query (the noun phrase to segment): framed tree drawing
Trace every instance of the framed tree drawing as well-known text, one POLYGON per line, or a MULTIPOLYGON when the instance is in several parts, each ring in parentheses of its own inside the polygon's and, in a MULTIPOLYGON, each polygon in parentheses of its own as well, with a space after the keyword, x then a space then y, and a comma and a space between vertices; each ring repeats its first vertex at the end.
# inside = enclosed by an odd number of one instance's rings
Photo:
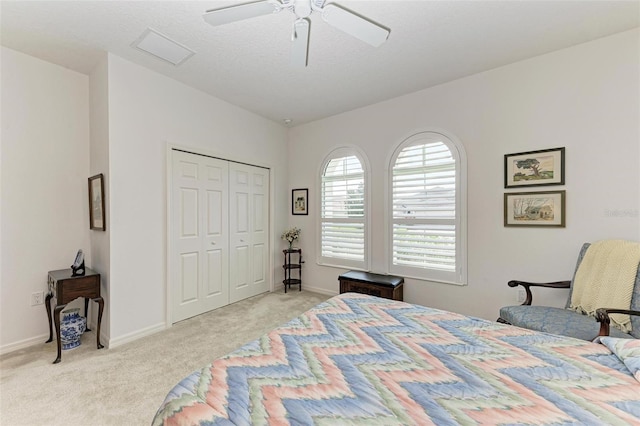
POLYGON ((90 229, 95 230, 100 230, 105 231, 106 229, 104 191, 104 179, 103 174, 99 174, 88 178, 89 202, 90 224, 90 229))
POLYGON ((505 183, 505 188, 529 186, 558 185, 564 185, 565 181, 565 147, 557 148, 511 154, 504 155, 505 183))

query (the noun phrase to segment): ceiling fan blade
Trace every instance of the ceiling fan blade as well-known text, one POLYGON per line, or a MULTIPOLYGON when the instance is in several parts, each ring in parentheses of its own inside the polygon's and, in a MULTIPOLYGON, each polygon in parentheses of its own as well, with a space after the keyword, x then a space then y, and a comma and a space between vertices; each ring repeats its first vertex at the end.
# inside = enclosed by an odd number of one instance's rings
POLYGON ((273 13, 280 11, 278 3, 270 0, 263 0, 259 1, 209 10, 203 15, 204 20, 212 26, 217 26, 246 19, 252 18, 273 13))
POLYGON ((308 50, 309 40, 310 22, 308 18, 295 20, 293 34, 293 44, 291 56, 291 60, 294 65, 302 67, 306 67, 308 62, 308 50))
POLYGON ((390 30, 366 18, 362 17, 355 13, 335 4, 332 3, 327 5, 323 8, 322 18, 329 24, 375 47, 379 46, 387 40, 390 30))

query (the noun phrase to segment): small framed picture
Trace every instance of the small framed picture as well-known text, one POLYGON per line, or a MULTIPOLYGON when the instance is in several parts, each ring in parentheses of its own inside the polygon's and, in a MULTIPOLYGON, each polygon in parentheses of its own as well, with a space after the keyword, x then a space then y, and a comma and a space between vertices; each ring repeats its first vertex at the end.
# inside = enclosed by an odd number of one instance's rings
POLYGON ((504 226, 523 226, 538 227, 542 226, 551 227, 565 227, 565 191, 528 192, 524 193, 504 193, 504 226))
POLYGON ((292 215, 308 215, 308 189, 292 189, 292 215))
POLYGON ((511 154, 504 155, 505 181, 505 188, 521 187, 526 186, 561 185, 565 184, 565 147, 549 149, 511 154))
POLYGON ((88 178, 89 202, 90 224, 90 229, 95 230, 100 230, 105 231, 106 229, 105 210, 104 191, 104 181, 103 174, 99 174, 88 178))

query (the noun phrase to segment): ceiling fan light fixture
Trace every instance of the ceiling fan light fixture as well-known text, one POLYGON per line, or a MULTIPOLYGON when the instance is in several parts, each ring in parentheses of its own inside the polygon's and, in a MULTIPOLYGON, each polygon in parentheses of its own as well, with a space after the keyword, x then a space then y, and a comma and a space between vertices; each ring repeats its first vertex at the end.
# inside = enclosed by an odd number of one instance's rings
POLYGON ((377 47, 384 43, 389 36, 390 30, 367 18, 345 8, 332 3, 325 5, 325 0, 262 0, 209 10, 202 16, 206 22, 214 26, 221 25, 272 13, 277 13, 285 9, 294 14, 296 18, 293 29, 292 36, 293 46, 291 56, 293 64, 297 66, 306 66, 308 62, 309 32, 310 24, 309 16, 315 11, 322 14, 323 20, 334 27, 371 45, 377 47))
POLYGON ((311 0, 295 0, 294 7, 293 9, 295 14, 299 18, 306 18, 312 13, 311 0))

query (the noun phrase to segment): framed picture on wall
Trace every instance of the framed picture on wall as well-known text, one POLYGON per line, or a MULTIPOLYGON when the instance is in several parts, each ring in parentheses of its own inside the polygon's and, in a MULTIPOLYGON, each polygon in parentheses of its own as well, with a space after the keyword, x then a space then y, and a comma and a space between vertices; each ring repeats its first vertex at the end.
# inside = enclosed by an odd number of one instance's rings
POLYGON ((521 187, 528 186, 561 185, 565 184, 565 147, 509 154, 504 155, 505 183, 505 188, 521 187))
POLYGON ((292 189, 292 215, 308 215, 308 189, 292 189))
POLYGON ((565 191, 547 191, 543 192, 504 193, 504 226, 556 227, 565 227, 565 191))
POLYGON ((100 230, 105 231, 106 229, 105 210, 104 191, 104 181, 103 174, 99 174, 88 178, 89 202, 90 224, 90 229, 95 230, 100 230))

